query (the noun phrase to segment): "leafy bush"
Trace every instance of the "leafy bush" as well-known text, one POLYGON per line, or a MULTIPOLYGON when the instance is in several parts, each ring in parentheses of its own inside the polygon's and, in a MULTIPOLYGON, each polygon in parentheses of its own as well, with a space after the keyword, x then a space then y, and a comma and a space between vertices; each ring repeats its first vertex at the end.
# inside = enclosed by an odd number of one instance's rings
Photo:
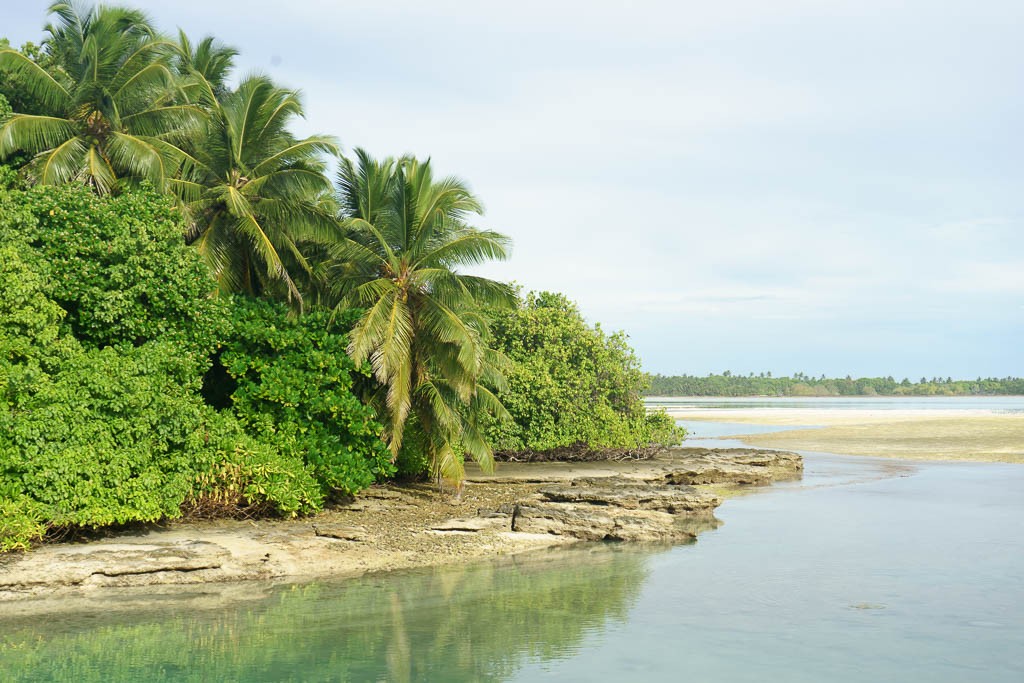
POLYGON ((212 296, 216 284, 198 254, 184 244, 184 224, 168 198, 148 190, 136 190, 111 198, 99 198, 82 186, 36 187, 22 194, 21 203, 36 219, 23 225, 22 235, 37 249, 53 273, 48 290, 49 296, 67 312, 66 322, 77 339, 90 346, 99 347, 121 344, 139 345, 152 340, 172 341, 196 360, 207 358, 224 332, 227 309, 225 302, 212 296))
POLYGON ((561 449, 580 451, 642 451, 654 446, 677 443, 682 436, 671 419, 662 414, 648 414, 640 397, 646 378, 624 334, 607 335, 598 327, 589 327, 574 304, 559 293, 529 294, 516 309, 492 312, 492 330, 495 348, 506 354, 513 363, 506 376, 509 387, 498 396, 514 419, 510 422, 493 422, 487 430, 497 451, 518 453, 555 451, 561 449))
POLYGON ((372 409, 362 403, 353 391, 354 374, 369 375, 369 368, 357 368, 346 352, 348 330, 358 315, 354 312, 331 323, 328 313, 316 312, 293 319, 284 305, 240 296, 232 299, 232 333, 221 351, 219 362, 229 376, 206 382, 207 395, 223 395, 225 382, 234 386, 229 395, 235 412, 247 431, 280 450, 281 454, 309 467, 325 494, 332 490, 350 495, 395 472, 380 434, 382 430, 372 409))
POLYGON ((277 448, 247 434, 232 414, 207 409, 200 431, 194 466, 196 473, 183 506, 185 512, 194 516, 247 516, 270 513, 290 515, 313 512, 322 508, 324 496, 320 483, 316 480, 314 471, 300 459, 282 454, 277 448))
POLYGON ((23 496, 16 497, 4 491, 0 485, 0 553, 16 550, 27 550, 32 543, 42 538, 46 531, 45 517, 39 505, 30 499, 23 496))
POLYGON ((292 321, 283 306, 243 299, 228 301, 211 298, 213 280, 196 253, 181 240, 181 227, 167 201, 144 191, 100 200, 81 187, 22 191, 13 188, 8 170, 0 171, 0 550, 22 548, 55 527, 93 527, 178 517, 182 510, 294 514, 316 511, 332 491, 354 492, 393 471, 371 411, 351 391, 359 370, 345 353, 344 320, 332 326, 324 314, 292 321), (213 356, 228 385, 219 411, 204 401, 203 382, 213 356))
POLYGON ((15 492, 40 504, 51 525, 93 527, 137 521, 150 521, 176 516, 194 475, 188 441, 197 428, 202 407, 191 367, 170 343, 154 342, 137 349, 119 350, 112 348, 83 351, 70 358, 56 374, 42 378, 33 392, 19 395, 9 410, 0 414, 0 471, 5 480, 17 482, 15 492))

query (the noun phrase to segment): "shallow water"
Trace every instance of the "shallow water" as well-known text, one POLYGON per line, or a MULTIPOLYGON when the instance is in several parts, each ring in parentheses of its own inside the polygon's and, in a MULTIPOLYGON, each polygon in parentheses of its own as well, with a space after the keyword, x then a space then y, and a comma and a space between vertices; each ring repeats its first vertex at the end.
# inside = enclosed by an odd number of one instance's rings
POLYGON ((698 445, 712 447, 722 447, 720 443, 704 443, 703 440, 716 439, 729 436, 770 433, 798 429, 807 429, 814 428, 814 425, 773 425, 751 424, 697 420, 676 420, 676 424, 686 429, 687 436, 684 445, 689 446, 698 445))
POLYGON ((728 500, 718 512, 725 526, 702 535, 695 545, 666 548, 597 545, 462 567, 380 575, 332 585, 252 586, 253 599, 232 603, 168 600, 155 609, 118 612, 114 598, 83 614, 0 620, 0 681, 200 681, 471 680, 836 681, 1021 682, 1024 675, 1024 467, 1000 464, 920 463, 810 455, 804 481, 781 484, 760 494, 728 500))

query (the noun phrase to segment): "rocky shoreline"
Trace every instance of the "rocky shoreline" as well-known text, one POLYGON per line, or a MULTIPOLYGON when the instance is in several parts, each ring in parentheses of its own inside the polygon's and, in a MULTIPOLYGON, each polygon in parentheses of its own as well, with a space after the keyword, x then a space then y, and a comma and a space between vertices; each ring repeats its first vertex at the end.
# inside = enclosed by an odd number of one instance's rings
POLYGON ((357 576, 368 572, 444 564, 584 541, 687 542, 719 523, 713 514, 723 498, 708 485, 763 486, 775 480, 801 476, 803 460, 794 453, 767 450, 676 448, 650 460, 576 463, 501 463, 496 474, 470 473, 463 499, 456 501, 426 485, 374 487, 352 502, 308 519, 247 521, 177 522, 162 528, 124 533, 89 542, 45 545, 26 554, 0 556, 0 612, 47 597, 82 596, 113 587, 147 591, 156 587, 251 581, 357 576))

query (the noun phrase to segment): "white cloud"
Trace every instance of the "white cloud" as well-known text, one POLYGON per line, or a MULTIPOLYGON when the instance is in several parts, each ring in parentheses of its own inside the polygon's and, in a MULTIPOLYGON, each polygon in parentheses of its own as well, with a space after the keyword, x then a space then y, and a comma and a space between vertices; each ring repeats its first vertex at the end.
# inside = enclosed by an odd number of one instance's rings
MULTIPOLYGON (((1013 0, 872 2, 807 0, 695 2, 488 2, 388 0, 302 1, 128 0, 151 11, 165 27, 214 34, 241 49, 245 68, 258 67, 305 92, 308 116, 300 131, 335 133, 346 146, 362 145, 377 154, 431 154, 441 171, 466 176, 489 208, 484 224, 507 232, 516 240, 512 261, 481 270, 535 288, 562 290, 579 301, 585 314, 611 328, 628 328, 649 365, 668 372, 734 366, 846 374, 856 363, 889 374, 1024 374, 1024 355, 1010 350, 1024 331, 1016 299, 1024 292, 1024 138, 1019 133, 1024 97, 1014 86, 1024 68, 1019 28, 1024 22, 1024 4, 1013 0), (702 336, 679 346, 693 328, 702 336), (239 11, 262 21, 238 22, 239 11), (968 336, 953 340, 952 324, 968 336), (757 344, 742 335, 754 328, 757 344)), ((9 27, 42 26, 47 0, 20 4, 9 27)))

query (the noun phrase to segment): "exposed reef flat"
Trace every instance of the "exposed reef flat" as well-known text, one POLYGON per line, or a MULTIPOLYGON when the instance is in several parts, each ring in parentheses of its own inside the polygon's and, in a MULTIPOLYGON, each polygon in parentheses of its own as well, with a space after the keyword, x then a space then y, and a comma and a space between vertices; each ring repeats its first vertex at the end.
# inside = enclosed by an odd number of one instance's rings
POLYGON ((974 410, 836 410, 771 408, 773 409, 733 410, 669 411, 678 419, 789 426, 816 425, 815 429, 797 429, 767 433, 730 436, 752 446, 915 460, 941 460, 1024 463, 1024 414, 974 410))
POLYGON ((797 454, 769 450, 676 448, 650 460, 570 463, 500 463, 494 475, 471 471, 461 500, 425 484, 374 487, 346 505, 339 505, 312 518, 289 520, 178 522, 159 528, 114 534, 96 541, 46 544, 25 554, 0 555, 0 599, 4 613, 42 597, 89 593, 112 587, 148 591, 157 586, 354 576, 369 572, 443 564, 583 541, 624 541, 690 542, 700 531, 718 526, 713 513, 723 498, 708 485, 761 486, 777 479, 799 477, 804 464, 797 454))

